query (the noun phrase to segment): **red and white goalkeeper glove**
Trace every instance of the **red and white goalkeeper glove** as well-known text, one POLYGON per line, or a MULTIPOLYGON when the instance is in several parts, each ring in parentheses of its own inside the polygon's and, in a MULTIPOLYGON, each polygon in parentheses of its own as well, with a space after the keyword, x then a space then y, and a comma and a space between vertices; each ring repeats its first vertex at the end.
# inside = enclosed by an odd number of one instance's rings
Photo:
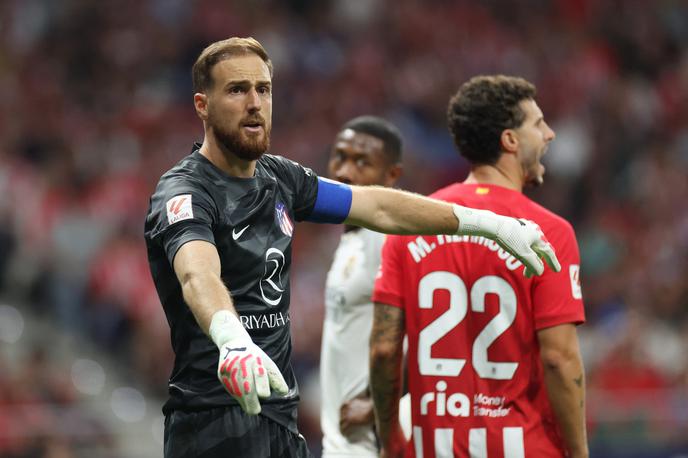
POLYGON ((541 257, 545 260, 552 270, 559 272, 561 267, 553 248, 547 240, 539 226, 532 221, 499 215, 491 211, 468 208, 454 204, 454 213, 459 221, 458 235, 471 235, 482 236, 494 240, 504 249, 513 255, 525 265, 524 275, 529 278, 535 275, 541 275, 544 271, 544 266, 541 257))
POLYGON ((252 340, 241 324, 237 316, 228 310, 220 310, 212 316, 209 332, 211 338, 218 347, 220 354, 217 373, 219 379, 227 391, 240 405, 247 414, 254 415, 260 413, 261 409, 259 398, 266 398, 270 396, 271 388, 278 394, 284 395, 288 393, 289 389, 278 367, 252 340))

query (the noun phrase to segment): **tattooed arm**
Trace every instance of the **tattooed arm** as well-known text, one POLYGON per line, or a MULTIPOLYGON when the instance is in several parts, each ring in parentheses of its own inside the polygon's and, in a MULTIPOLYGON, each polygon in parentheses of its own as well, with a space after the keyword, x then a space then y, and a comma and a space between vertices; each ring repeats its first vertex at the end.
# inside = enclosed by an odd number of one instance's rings
POLYGON ((401 395, 403 339, 405 331, 404 313, 402 309, 384 304, 376 303, 370 341, 370 383, 372 396, 374 404, 376 426, 382 447, 381 455, 386 457, 401 456, 405 442, 399 425, 398 416, 399 399, 401 395))
POLYGON ((569 452, 569 457, 588 457, 588 450, 585 419, 585 375, 575 325, 571 324, 563 324, 538 331, 541 358, 544 370, 544 378, 550 401, 559 424, 560 429, 569 452))

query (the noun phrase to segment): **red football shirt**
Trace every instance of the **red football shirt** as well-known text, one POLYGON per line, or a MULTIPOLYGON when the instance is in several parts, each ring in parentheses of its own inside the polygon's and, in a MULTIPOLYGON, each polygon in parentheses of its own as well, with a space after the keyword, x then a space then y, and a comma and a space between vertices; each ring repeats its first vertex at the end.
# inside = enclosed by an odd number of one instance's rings
POLYGON ((562 266, 561 272, 555 273, 546 266, 544 275, 528 279, 523 276, 523 264, 493 242, 481 237, 453 236, 389 236, 385 244, 381 266, 372 300, 404 309, 408 339, 408 380, 412 401, 413 440, 406 453, 407 457, 461 457, 484 458, 563 457, 563 445, 547 395, 536 332, 544 328, 566 323, 582 323, 585 319, 579 279, 579 252, 573 229, 568 222, 517 192, 499 186, 454 184, 435 193, 433 197, 467 206, 532 220, 539 225, 555 249, 562 266))

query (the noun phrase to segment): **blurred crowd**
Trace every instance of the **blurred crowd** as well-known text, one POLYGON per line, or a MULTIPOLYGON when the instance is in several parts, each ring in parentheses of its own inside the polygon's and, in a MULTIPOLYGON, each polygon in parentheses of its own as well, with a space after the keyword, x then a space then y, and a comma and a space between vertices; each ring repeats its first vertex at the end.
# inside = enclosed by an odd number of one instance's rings
POLYGON ((86 409, 81 408, 77 392, 64 368, 51 363, 48 349, 37 347, 30 350, 20 364, 11 370, 8 362, 0 358, 0 456, 4 458, 71 458, 75 456, 74 451, 78 450, 91 456, 102 457, 115 447, 112 434, 105 423, 86 409))
MULTIPOLYGON (((167 325, 149 275, 142 233, 148 198, 161 174, 185 155, 204 133, 192 105, 190 65, 209 42, 230 36, 255 36, 267 49, 275 65, 272 150, 324 173, 330 142, 342 122, 364 113, 383 115, 399 126, 405 138, 403 188, 425 193, 467 176, 467 165, 455 151, 445 121, 447 101, 461 83, 476 74, 501 73, 521 75, 538 85, 538 101, 557 137, 546 157, 546 184, 528 195, 573 222, 580 243, 587 324, 580 329, 588 376, 592 450, 644 447, 688 449, 688 22, 688 4, 678 0, 639 1, 601 0, 425 0, 287 0, 283 1, 171 0, 4 0, 0 5, 0 212, 0 295, 23 303, 64 330, 83 336, 127 364, 151 392, 164 397, 172 359, 167 325)), ((294 364, 305 387, 302 429, 317 454, 319 435, 316 388, 308 389, 318 367, 325 276, 340 229, 303 224, 296 230, 291 317, 295 343, 294 364)))

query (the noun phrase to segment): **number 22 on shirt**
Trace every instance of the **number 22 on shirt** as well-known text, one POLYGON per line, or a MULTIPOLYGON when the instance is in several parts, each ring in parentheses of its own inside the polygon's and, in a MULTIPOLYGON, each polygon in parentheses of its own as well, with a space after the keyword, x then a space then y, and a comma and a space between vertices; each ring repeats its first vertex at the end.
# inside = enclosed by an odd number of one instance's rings
MULTIPOLYGON (((449 292, 449 308, 420 331, 418 341, 418 367, 420 376, 459 377, 467 359, 433 357, 431 353, 432 347, 463 321, 468 313, 468 299, 470 294, 471 312, 485 313, 485 301, 487 294, 495 294, 499 302, 499 312, 477 335, 472 346, 472 367, 481 379, 510 380, 518 367, 518 362, 498 362, 488 360, 488 349, 512 324, 516 316, 517 306, 516 294, 510 284, 498 276, 490 275, 482 277, 474 283, 469 293, 463 280, 455 273, 444 271, 435 271, 426 275, 420 280, 418 288, 418 304, 421 309, 432 309, 434 304, 434 293, 440 289, 449 292)), ((441 380, 437 385, 439 393, 425 393, 420 399, 422 415, 427 414, 430 403, 435 402, 438 416, 447 413, 463 416, 470 415, 470 411, 463 409, 468 407, 470 400, 460 392, 448 396, 443 392, 447 385, 441 380), (456 406, 457 401, 462 405, 461 409, 456 406)), ((523 428, 519 427, 505 427, 502 432, 503 438, 504 458, 524 458, 523 428)), ((453 457, 453 428, 435 428, 434 435, 435 457, 453 457)), ((486 428, 470 428, 469 433, 469 452, 471 458, 487 458, 486 428)), ((423 457, 422 428, 415 425, 413 429, 414 448, 417 457, 423 457)))

